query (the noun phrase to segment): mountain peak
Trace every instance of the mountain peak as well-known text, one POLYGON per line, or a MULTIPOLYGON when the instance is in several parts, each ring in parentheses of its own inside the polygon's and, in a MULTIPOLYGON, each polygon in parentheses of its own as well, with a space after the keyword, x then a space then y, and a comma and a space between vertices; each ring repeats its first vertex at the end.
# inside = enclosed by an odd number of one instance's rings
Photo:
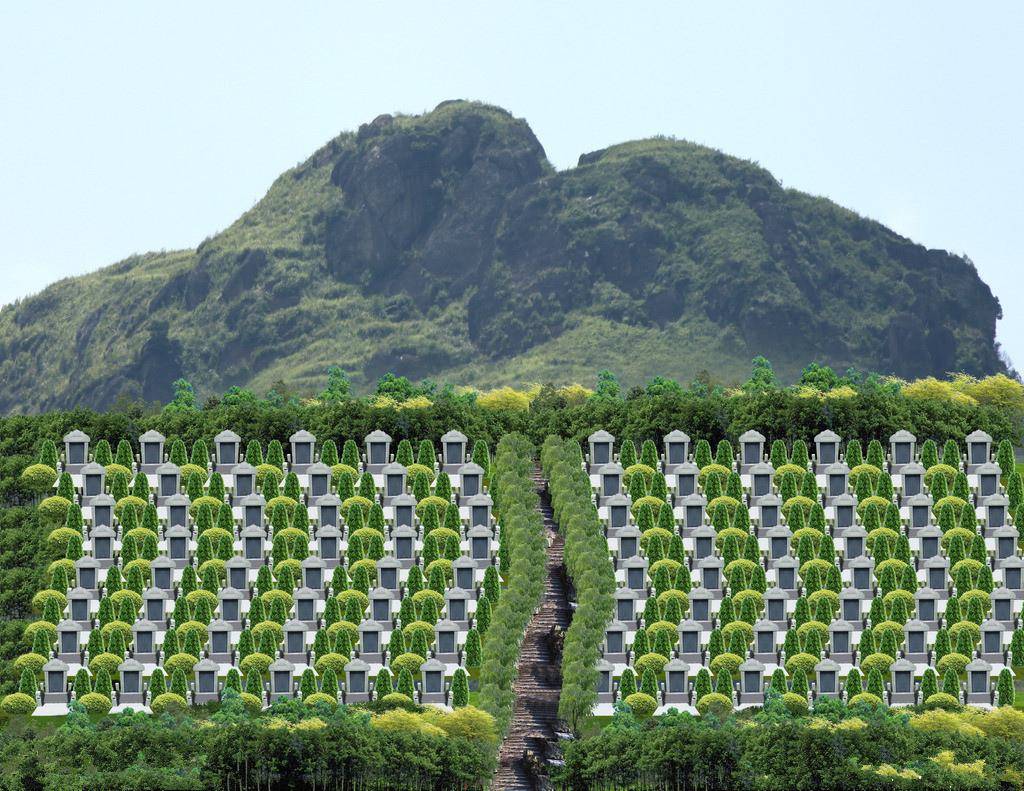
POLYGON ((966 259, 922 247, 831 202, 785 189, 759 165, 689 142, 660 137, 622 143, 580 156, 578 167, 556 173, 528 124, 500 107, 456 99, 420 115, 386 114, 334 139, 275 181, 265 197, 231 226, 192 250, 137 256, 89 275, 64 280, 0 313, 0 408, 10 412, 80 404, 103 407, 120 395, 159 400, 182 375, 210 394, 235 384, 266 390, 279 379, 299 388, 317 388, 327 365, 339 364, 365 389, 386 371, 486 386, 524 381, 590 379, 598 368, 614 368, 628 384, 659 374, 688 380, 705 368, 726 379, 742 377, 752 356, 763 353, 790 377, 810 361, 913 376, 957 370, 980 374, 1002 370, 993 337, 1000 305, 966 259))

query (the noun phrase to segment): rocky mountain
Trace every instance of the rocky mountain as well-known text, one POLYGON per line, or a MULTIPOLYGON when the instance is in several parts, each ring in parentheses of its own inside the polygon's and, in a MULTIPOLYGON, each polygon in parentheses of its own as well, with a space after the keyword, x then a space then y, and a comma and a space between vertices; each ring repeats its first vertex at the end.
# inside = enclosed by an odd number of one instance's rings
POLYGON ((744 378, 752 356, 764 353, 786 377, 810 361, 913 376, 959 370, 980 374, 1003 370, 994 337, 1001 306, 967 259, 924 247, 827 200, 782 188, 772 175, 756 165, 692 143, 666 139, 630 142, 581 156, 577 167, 557 173, 526 122, 497 107, 448 101, 422 116, 382 116, 331 141, 302 164, 279 177, 262 200, 228 228, 191 250, 138 255, 83 277, 69 278, 0 311, 0 411, 15 412, 76 405, 105 406, 120 396, 166 401, 172 380, 185 375, 206 395, 236 384, 266 391, 277 379, 307 391, 321 388, 327 365, 339 364, 363 391, 385 372, 484 386, 535 381, 592 381, 596 369, 611 368, 629 385, 658 374, 687 380, 704 368, 727 380, 744 378))

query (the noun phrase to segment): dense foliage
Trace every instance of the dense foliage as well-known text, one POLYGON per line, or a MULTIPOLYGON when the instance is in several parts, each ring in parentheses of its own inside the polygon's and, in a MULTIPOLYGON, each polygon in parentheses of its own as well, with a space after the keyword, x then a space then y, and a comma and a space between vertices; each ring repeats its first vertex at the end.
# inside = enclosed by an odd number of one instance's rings
POLYGON ((507 727, 514 703, 513 683, 521 644, 527 624, 543 593, 546 575, 546 538, 542 519, 537 509, 538 498, 531 479, 535 449, 525 436, 510 433, 501 439, 490 468, 490 488, 501 529, 502 552, 509 552, 507 583, 493 612, 482 646, 483 661, 480 672, 480 706, 494 715, 502 731, 507 727))
POLYGON ((616 585, 605 536, 592 498, 589 477, 582 467, 579 445, 572 441, 564 441, 552 436, 545 441, 542 453, 543 470, 548 478, 554 515, 565 538, 565 564, 576 591, 578 605, 564 640, 562 667, 563 685, 559 703, 559 714, 576 730, 589 717, 597 698, 597 672, 595 668, 605 628, 613 613, 612 593, 616 585))
POLYGON ((564 770, 560 772, 556 783, 566 789, 699 789, 706 791, 816 789, 990 789, 1019 788, 1024 778, 1024 713, 1006 706, 987 714, 972 709, 956 713, 936 710, 911 714, 861 705, 851 710, 835 700, 821 699, 810 716, 790 716, 779 699, 769 703, 762 712, 722 720, 673 713, 643 724, 628 714, 617 714, 610 725, 592 737, 568 744, 564 770))
POLYGON ((402 789, 483 789, 493 772, 496 737, 491 719, 481 711, 467 707, 448 715, 409 705, 375 714, 351 707, 311 707, 299 701, 281 701, 259 717, 245 712, 241 699, 234 698, 208 719, 125 713, 93 723, 85 713, 74 712, 52 733, 45 724, 21 723, 0 732, 0 787, 7 789, 60 789, 64 791, 91 791, 95 789, 252 789, 388 789, 396 787, 396 772, 400 772, 402 789))
POLYGON ((0 693, 14 692, 19 681, 8 662, 32 647, 21 637, 31 613, 31 599, 41 589, 45 567, 63 553, 47 543, 34 509, 42 493, 20 473, 37 461, 46 441, 59 443, 62 436, 77 427, 94 440, 112 443, 155 429, 166 435, 169 445, 179 438, 189 446, 201 438, 211 447, 214 435, 230 426, 248 440, 285 442, 292 432, 304 427, 321 438, 357 440, 376 428, 387 430, 396 440, 440 436, 452 427, 493 446, 505 433, 522 432, 537 444, 550 434, 582 440, 601 427, 639 444, 648 439, 660 444, 661 436, 678 427, 714 446, 722 439, 734 440, 747 429, 756 428, 772 439, 807 438, 828 427, 847 439, 883 440, 900 427, 912 430, 920 442, 933 438, 940 446, 949 438, 961 439, 976 427, 989 433, 997 440, 1021 441, 1021 421, 1016 403, 967 401, 928 394, 911 397, 896 389, 864 386, 851 398, 808 398, 755 375, 745 390, 735 394, 696 383, 688 389, 661 378, 623 395, 613 377, 604 376, 595 392, 584 396, 545 386, 525 407, 477 400, 448 388, 434 394, 431 405, 405 409, 394 404, 417 397, 407 379, 384 377, 385 391, 396 396, 389 405, 377 406, 370 400, 349 398, 346 386, 337 382, 315 401, 281 398, 258 399, 250 393, 234 390, 197 408, 191 388, 181 388, 174 401, 156 412, 136 405, 105 413, 84 409, 0 418, 0 617, 0 693))
POLYGON ((979 374, 1003 370, 994 337, 1000 305, 968 259, 924 247, 820 198, 785 189, 764 168, 697 144, 665 139, 634 141, 584 155, 577 167, 555 173, 529 126, 500 108, 448 101, 422 117, 381 116, 353 133, 342 134, 274 182, 266 196, 231 226, 194 249, 135 256, 95 273, 66 279, 0 312, 0 410, 33 410, 79 404, 108 407, 120 396, 163 401, 171 383, 181 375, 203 383, 203 396, 237 382, 263 391, 279 380, 308 389, 331 363, 354 372, 354 384, 364 392, 386 370, 488 386, 520 381, 579 380, 610 363, 633 385, 657 373, 688 378, 707 368, 736 378, 756 352, 771 355, 790 379, 809 358, 911 376, 958 370, 979 374))

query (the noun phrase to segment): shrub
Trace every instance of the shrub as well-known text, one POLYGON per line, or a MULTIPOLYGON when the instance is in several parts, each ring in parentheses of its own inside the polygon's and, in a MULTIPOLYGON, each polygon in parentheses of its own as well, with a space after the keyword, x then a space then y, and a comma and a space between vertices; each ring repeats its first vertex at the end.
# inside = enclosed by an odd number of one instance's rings
POLYGON ((743 661, 743 657, 730 653, 726 652, 720 654, 712 660, 710 667, 711 671, 716 677, 723 671, 734 677, 743 661))
POLYGON ((57 479, 57 473, 52 467, 42 464, 33 464, 25 468, 20 477, 22 484, 32 492, 36 494, 41 494, 52 489, 57 479))
POLYGON ((154 714, 158 714, 185 711, 188 707, 187 700, 179 695, 172 692, 164 692, 151 701, 151 708, 154 714))
POLYGON ((883 701, 877 696, 869 692, 862 692, 850 698, 849 707, 864 706, 869 706, 875 708, 880 708, 884 706, 883 701))
POLYGON ((957 470, 953 467, 947 464, 939 463, 928 468, 925 473, 925 485, 931 488, 936 475, 941 475, 946 481, 947 487, 952 487, 956 478, 957 470))
POLYGON ((42 524, 59 525, 64 523, 66 519, 68 511, 72 505, 71 501, 65 498, 56 495, 43 499, 36 508, 42 524))
POLYGON ((412 698, 407 695, 400 692, 391 692, 380 698, 380 702, 386 705, 403 707, 412 704, 413 702, 412 698))
POLYGON ((860 665, 861 670, 865 675, 869 675, 874 669, 881 673, 883 677, 888 677, 890 665, 895 661, 893 657, 882 653, 874 653, 861 660, 860 665))
POLYGON ((785 692, 781 698, 783 705, 789 714, 793 716, 804 716, 808 711, 808 704, 805 696, 791 692, 785 692))
POLYGON ((808 517, 815 503, 816 502, 807 497, 801 495, 797 495, 786 500, 782 507, 783 515, 790 519, 793 508, 799 508, 804 519, 808 517))
POLYGON ((176 670, 182 670, 186 675, 190 677, 193 671, 194 666, 199 660, 195 656, 185 653, 179 653, 166 659, 164 663, 165 671, 172 676, 176 670))
POLYGON ((627 488, 633 475, 640 474, 644 480, 646 487, 650 486, 655 473, 654 469, 644 464, 637 463, 629 466, 624 470, 623 477, 623 483, 627 488))
POLYGON ((296 501, 290 497, 283 495, 279 495, 267 501, 265 508, 266 513, 273 514, 276 506, 283 505, 289 512, 293 510, 296 504, 296 501))
MULTIPOLYGON (((275 485, 279 485, 284 476, 283 472, 276 466, 272 464, 263 463, 255 465, 256 471, 256 481, 257 487, 262 488, 268 475, 274 481, 275 485)), ((338 468, 344 465, 337 465, 338 468)))
POLYGON ((454 673, 452 684, 452 704, 454 708, 459 708, 467 705, 469 698, 468 677, 465 671, 461 668, 457 668, 454 673))
POLYGON ((864 463, 853 466, 849 474, 848 478, 851 488, 856 488, 858 478, 863 474, 869 479, 871 488, 874 489, 877 481, 881 474, 881 470, 873 465, 864 463))
POLYGON ((265 654, 258 652, 253 652, 240 662, 239 668, 244 675, 248 676, 249 673, 255 673, 261 676, 265 676, 270 665, 273 661, 273 658, 265 654))
POLYGON ((645 671, 649 669, 658 677, 663 673, 664 665, 668 662, 668 658, 660 654, 651 652, 643 655, 634 661, 634 668, 638 675, 642 676, 645 671))
POLYGON ((395 675, 399 675, 405 669, 414 679, 419 677, 420 673, 420 667, 426 660, 421 656, 410 652, 406 652, 392 660, 390 664, 392 671, 395 675))
POLYGON ((113 606, 119 611, 123 605, 124 600, 128 600, 136 612, 142 607, 142 598, 140 594, 129 588, 123 588, 110 595, 110 599, 113 606))
POLYGON ((110 698, 95 692, 90 692, 77 699, 89 714, 96 715, 108 713, 112 707, 112 703, 110 698))
POLYGON ((36 702, 35 698, 21 692, 17 692, 5 696, 0 704, 0 710, 9 715, 27 715, 32 713, 36 708, 36 702))
POLYGON ((318 674, 323 675, 328 669, 332 670, 338 678, 343 676, 345 665, 349 662, 348 658, 338 653, 332 652, 323 655, 317 658, 315 664, 315 669, 318 674))
POLYGON ((732 701, 723 694, 715 692, 709 692, 701 697, 697 702, 696 707, 699 713, 703 716, 709 715, 713 716, 722 717, 728 715, 732 710, 732 701))
POLYGON ((57 630, 55 625, 45 620, 41 620, 30 623, 26 626, 24 634, 25 640, 30 643, 34 643, 36 633, 41 631, 45 634, 49 644, 53 644, 57 638, 57 630))
POLYGON ((318 705, 326 705, 332 708, 337 707, 337 699, 331 695, 320 692, 315 692, 305 697, 304 702, 307 706, 314 707, 318 705))
POLYGON ((741 640, 744 645, 749 645, 754 637, 753 626, 743 621, 738 620, 734 620, 722 628, 722 634, 724 641, 729 642, 732 638, 734 632, 740 632, 741 640))
POLYGON ((797 653, 786 659, 785 666, 787 672, 791 677, 799 668, 808 676, 813 672, 814 666, 818 663, 819 658, 806 653, 797 653))
POLYGON ((628 696, 624 701, 629 707, 635 717, 640 720, 647 719, 653 715, 658 706, 658 702, 652 697, 642 692, 637 692, 628 696))
POLYGON ((118 665, 123 661, 123 657, 120 657, 113 654, 104 652, 90 658, 89 665, 89 670, 95 677, 101 669, 105 670, 112 679, 116 675, 118 665))
POLYGON ((417 620, 410 623, 403 628, 402 631, 407 644, 410 645, 412 641, 418 633, 423 634, 426 640, 428 645, 434 640, 434 626, 426 622, 417 620))
POLYGON ((654 513, 659 509, 664 501, 662 499, 647 495, 635 500, 632 505, 631 508, 633 515, 636 516, 641 508, 645 505, 648 505, 654 513))
POLYGON ((955 711, 960 709, 961 705, 957 699, 952 695, 942 692, 936 692, 928 697, 924 704, 927 709, 940 709, 950 711, 955 711))
POLYGON ((884 508, 888 505, 890 501, 884 498, 877 496, 870 496, 859 501, 857 505, 857 510, 859 514, 863 515, 869 506, 873 505, 879 508, 884 508))
POLYGON ((942 657, 937 663, 936 668, 941 675, 945 675, 948 671, 952 671, 958 676, 962 675, 967 665, 971 661, 969 657, 955 652, 951 652, 942 657))
POLYGON ((937 500, 933 506, 933 511, 940 515, 944 506, 949 505, 952 507, 955 514, 959 515, 963 509, 968 504, 962 499, 952 495, 948 495, 937 500))

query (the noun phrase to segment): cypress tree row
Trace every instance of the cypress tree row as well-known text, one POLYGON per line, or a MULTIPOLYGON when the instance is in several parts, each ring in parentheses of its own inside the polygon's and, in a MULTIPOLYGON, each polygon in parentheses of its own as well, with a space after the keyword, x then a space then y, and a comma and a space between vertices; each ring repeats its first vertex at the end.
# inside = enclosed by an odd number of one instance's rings
POLYGON ((529 620, 543 593, 546 573, 546 536, 531 475, 535 449, 523 435, 507 434, 499 442, 493 461, 489 461, 490 492, 495 504, 495 511, 500 514, 502 542, 510 551, 506 590, 495 600, 485 593, 477 603, 476 626, 482 637, 479 706, 494 716, 502 733, 507 728, 514 702, 512 687, 521 644, 529 620), (489 612, 489 620, 480 616, 484 601, 489 612))
MULTIPOLYGON (((545 441, 541 456, 544 473, 548 479, 554 513, 565 540, 565 562, 579 599, 578 607, 565 637, 562 664, 563 684, 558 713, 577 731, 591 714, 596 698, 597 676, 596 665, 605 628, 613 615, 613 594, 616 585, 606 540, 593 503, 589 478, 579 462, 579 446, 552 436, 545 441)), ((696 447, 701 461, 711 462, 710 446, 706 444, 696 447)))

